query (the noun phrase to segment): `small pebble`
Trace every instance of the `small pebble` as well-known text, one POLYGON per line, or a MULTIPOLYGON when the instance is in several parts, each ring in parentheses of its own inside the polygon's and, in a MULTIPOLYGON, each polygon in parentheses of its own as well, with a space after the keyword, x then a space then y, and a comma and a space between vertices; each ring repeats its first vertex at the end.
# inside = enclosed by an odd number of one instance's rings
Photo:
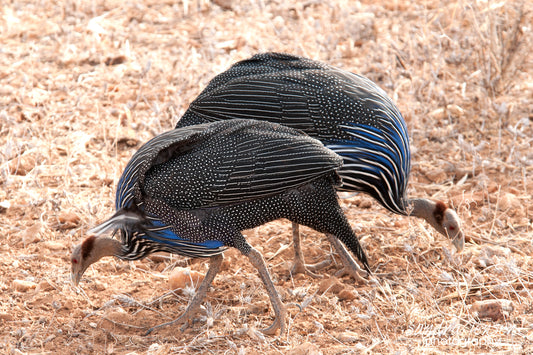
POLYGON ((79 225, 81 218, 75 213, 71 211, 63 211, 58 214, 57 219, 58 220, 60 224, 59 228, 62 229, 69 229, 77 227, 79 225))
POLYGON ((43 280, 45 281, 41 281, 38 285, 38 290, 41 291, 50 291, 54 289, 54 287, 49 281, 43 280))
POLYGON ((346 288, 337 293, 337 297, 341 300, 352 300, 356 298, 357 296, 355 292, 346 288))
POLYGON ((333 276, 328 279, 322 280, 319 284, 319 292, 323 293, 328 291, 337 294, 346 288, 345 287, 336 277, 333 276))
POLYGON ((350 331, 345 331, 337 335, 337 339, 342 342, 349 343, 354 343, 359 341, 360 339, 360 335, 357 333, 350 331))
POLYGON ((94 286, 97 291, 103 291, 107 289, 107 284, 96 280, 94 282, 94 286))
POLYGON ((318 346, 309 342, 305 342, 305 343, 299 345, 291 349, 286 353, 289 355, 321 355, 323 354, 318 347, 318 346))
POLYGON ((180 267, 176 267, 171 273, 169 277, 169 286, 171 290, 180 289, 184 289, 189 286, 197 287, 204 278, 205 276, 201 273, 196 271, 180 267))
POLYGON ((481 319, 488 319, 493 321, 497 321, 506 317, 509 317, 514 309, 513 303, 511 301, 502 299, 497 299, 493 300, 477 301, 472 304, 470 309, 471 313, 475 315, 481 319))
POLYGON ((66 247, 64 243, 59 241, 46 241, 41 244, 47 249, 55 251, 65 249, 66 247))
POLYGON ((40 242, 41 240, 41 235, 43 227, 42 223, 38 222, 34 223, 31 227, 27 228, 23 234, 23 238, 24 242, 28 244, 33 243, 40 242))
POLYGON ((12 314, 6 313, 0 313, 0 321, 12 321, 14 319, 12 314))
POLYGON ((26 292, 37 287, 37 284, 33 282, 29 281, 21 280, 14 280, 13 283, 13 288, 17 291, 22 292, 26 292))

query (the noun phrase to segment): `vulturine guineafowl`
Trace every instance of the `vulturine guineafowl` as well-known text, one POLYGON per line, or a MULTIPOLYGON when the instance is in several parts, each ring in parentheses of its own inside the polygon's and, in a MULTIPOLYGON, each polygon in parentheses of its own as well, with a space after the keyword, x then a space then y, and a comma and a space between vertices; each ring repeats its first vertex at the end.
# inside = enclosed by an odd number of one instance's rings
MULTIPOLYGON (((204 90, 192 103, 178 123, 177 127, 206 122, 239 118, 270 121, 301 130, 320 141, 344 158, 344 165, 339 172, 343 184, 338 187, 338 191, 361 191, 369 194, 389 210, 398 214, 423 218, 440 233, 450 238, 458 251, 462 251, 464 240, 460 220, 456 213, 443 202, 420 198, 408 199, 406 193, 410 169, 410 154, 409 139, 405 122, 397 107, 382 89, 365 77, 316 61, 286 54, 263 53, 235 64, 226 71, 213 78, 204 90)), ((295 272, 305 271, 301 253, 298 226, 293 223, 293 232, 295 248, 295 272)), ((345 266, 345 270, 357 278, 357 270, 345 266)))
POLYGON ((335 187, 340 181, 336 171, 342 166, 342 158, 323 146, 321 142, 291 128, 271 123, 251 120, 232 120, 184 127, 167 132, 152 139, 136 152, 126 167, 119 181, 116 194, 116 213, 108 220, 90 231, 98 236, 109 230, 118 231, 118 239, 91 235, 74 249, 71 260, 73 282, 77 285, 88 266, 105 256, 115 256, 122 259, 135 260, 157 251, 164 251, 190 257, 211 257, 209 270, 185 313, 175 321, 184 322, 191 318, 197 310, 221 264, 223 251, 228 247, 235 247, 248 257, 257 270, 268 292, 275 314, 274 324, 264 331, 273 334, 279 327, 283 332, 285 323, 285 310, 270 278, 261 254, 247 242, 240 232, 279 218, 285 218, 327 234, 332 241, 342 241, 369 271, 367 258, 338 203, 335 187))

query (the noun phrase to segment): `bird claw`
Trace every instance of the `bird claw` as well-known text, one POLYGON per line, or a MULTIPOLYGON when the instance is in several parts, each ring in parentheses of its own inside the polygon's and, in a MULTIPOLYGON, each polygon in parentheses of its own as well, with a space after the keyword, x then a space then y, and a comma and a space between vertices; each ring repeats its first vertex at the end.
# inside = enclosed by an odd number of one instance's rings
POLYGON ((144 335, 146 336, 153 332, 154 330, 165 327, 170 325, 183 323, 184 324, 180 327, 180 331, 183 332, 191 325, 192 321, 192 316, 193 316, 195 312, 191 313, 190 313, 187 309, 184 314, 183 314, 179 317, 171 321, 161 324, 155 326, 148 329, 144 335))
POLYGON ((331 244, 335 247, 336 251, 341 260, 343 265, 342 269, 336 272, 335 276, 340 277, 346 275, 353 277, 356 280, 367 284, 368 280, 364 278, 369 276, 369 272, 361 269, 344 247, 341 243, 340 240, 331 234, 327 233, 326 235, 331 244))
POLYGON ((193 317, 200 309, 202 301, 204 298, 208 288, 219 270, 223 260, 222 253, 211 257, 208 271, 190 303, 183 314, 175 320, 155 326, 149 329, 145 334, 146 335, 150 334, 153 330, 177 323, 184 323, 180 330, 183 331, 192 323, 193 317))
POLYGON ((361 269, 354 269, 350 267, 344 266, 343 268, 339 270, 335 273, 335 277, 339 278, 345 275, 348 275, 352 277, 357 281, 363 282, 364 283, 368 283, 367 277, 369 276, 368 272, 361 269))
POLYGON ((270 335, 271 336, 276 335, 278 328, 280 331, 280 335, 284 334, 285 329, 286 309, 287 308, 283 305, 282 304, 280 308, 277 312, 275 308, 275 310, 276 316, 275 314, 274 322, 267 328, 261 329, 261 332, 266 335, 270 335), (279 310, 279 315, 278 313, 279 310))
POLYGON ((293 266, 291 270, 291 275, 301 274, 305 274, 314 278, 323 278, 323 276, 315 273, 315 271, 322 269, 331 264, 332 261, 330 259, 320 262, 313 264, 306 264, 301 261, 301 259, 296 259, 293 266))
POLYGON ((266 335, 268 335, 272 336, 276 334, 278 329, 280 329, 280 334, 284 334, 283 333, 285 329, 285 322, 280 320, 281 319, 276 318, 271 326, 267 328, 263 329, 260 331, 266 335))

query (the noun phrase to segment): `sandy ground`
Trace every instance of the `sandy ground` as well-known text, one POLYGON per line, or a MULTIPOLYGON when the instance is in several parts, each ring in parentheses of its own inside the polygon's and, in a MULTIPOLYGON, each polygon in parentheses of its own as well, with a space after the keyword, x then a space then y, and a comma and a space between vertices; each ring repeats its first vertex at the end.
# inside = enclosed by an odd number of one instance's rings
POLYGON ((152 354, 205 353, 228 354, 463 353, 533 353, 533 203, 533 119, 532 8, 528 1, 424 1, 294 1, 176 1, 12 1, 2 2, 0 13, 0 352, 7 354, 43 353, 152 354), (227 251, 223 271, 217 276, 204 304, 205 310, 185 332, 170 326, 144 337, 145 329, 177 317, 185 308, 195 288, 172 292, 167 281, 172 270, 180 265, 205 274, 207 263, 163 254, 132 263, 106 258, 89 269, 77 290, 70 282, 69 255, 72 247, 84 238, 87 230, 113 213, 114 189, 126 162, 144 141, 174 126, 185 109, 213 76, 229 67, 233 62, 263 51, 281 51, 310 57, 368 76, 388 92, 405 116, 411 138, 413 161, 409 195, 441 199, 455 207, 463 221, 468 243, 461 254, 424 222, 390 214, 365 195, 350 196, 341 202, 378 276, 376 281, 365 285, 347 277, 333 279, 340 262, 323 236, 304 228, 305 254, 309 263, 332 258, 334 263, 319 271, 322 279, 289 275, 292 258, 290 223, 280 220, 247 232, 248 240, 265 256, 275 283, 288 309, 288 332, 276 337, 264 336, 259 330, 271 324, 273 314, 267 296, 254 268, 235 250, 227 251), (476 301, 493 301, 490 313, 476 301))

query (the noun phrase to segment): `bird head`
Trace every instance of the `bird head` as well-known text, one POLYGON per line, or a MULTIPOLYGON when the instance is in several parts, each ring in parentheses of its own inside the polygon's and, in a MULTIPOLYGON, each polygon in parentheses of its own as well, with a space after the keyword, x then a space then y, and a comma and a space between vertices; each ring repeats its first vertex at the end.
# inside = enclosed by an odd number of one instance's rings
POLYGON ((465 241, 464 235, 461 226, 461 222, 457 214, 454 210, 450 208, 442 201, 437 201, 435 207, 433 214, 435 221, 434 227, 442 234, 446 236, 450 239, 459 253, 463 250, 465 241))
POLYGON ((87 238, 80 244, 76 246, 73 250, 71 257, 71 276, 73 283, 77 286, 83 275, 85 271, 92 262, 90 261, 93 248, 94 248, 94 242, 96 238, 95 235, 87 238))
POLYGON ((105 256, 120 255, 121 247, 121 243, 115 239, 103 237, 97 237, 93 235, 88 237, 79 245, 74 248, 71 257, 71 277, 74 284, 78 285, 84 273, 89 266, 105 256))
POLYGON ((424 219, 440 233, 447 237, 451 240, 458 252, 462 251, 464 247, 464 235, 461 226, 461 222, 456 212, 441 201, 435 201, 423 198, 409 199, 408 204, 410 208, 409 214, 424 219))

